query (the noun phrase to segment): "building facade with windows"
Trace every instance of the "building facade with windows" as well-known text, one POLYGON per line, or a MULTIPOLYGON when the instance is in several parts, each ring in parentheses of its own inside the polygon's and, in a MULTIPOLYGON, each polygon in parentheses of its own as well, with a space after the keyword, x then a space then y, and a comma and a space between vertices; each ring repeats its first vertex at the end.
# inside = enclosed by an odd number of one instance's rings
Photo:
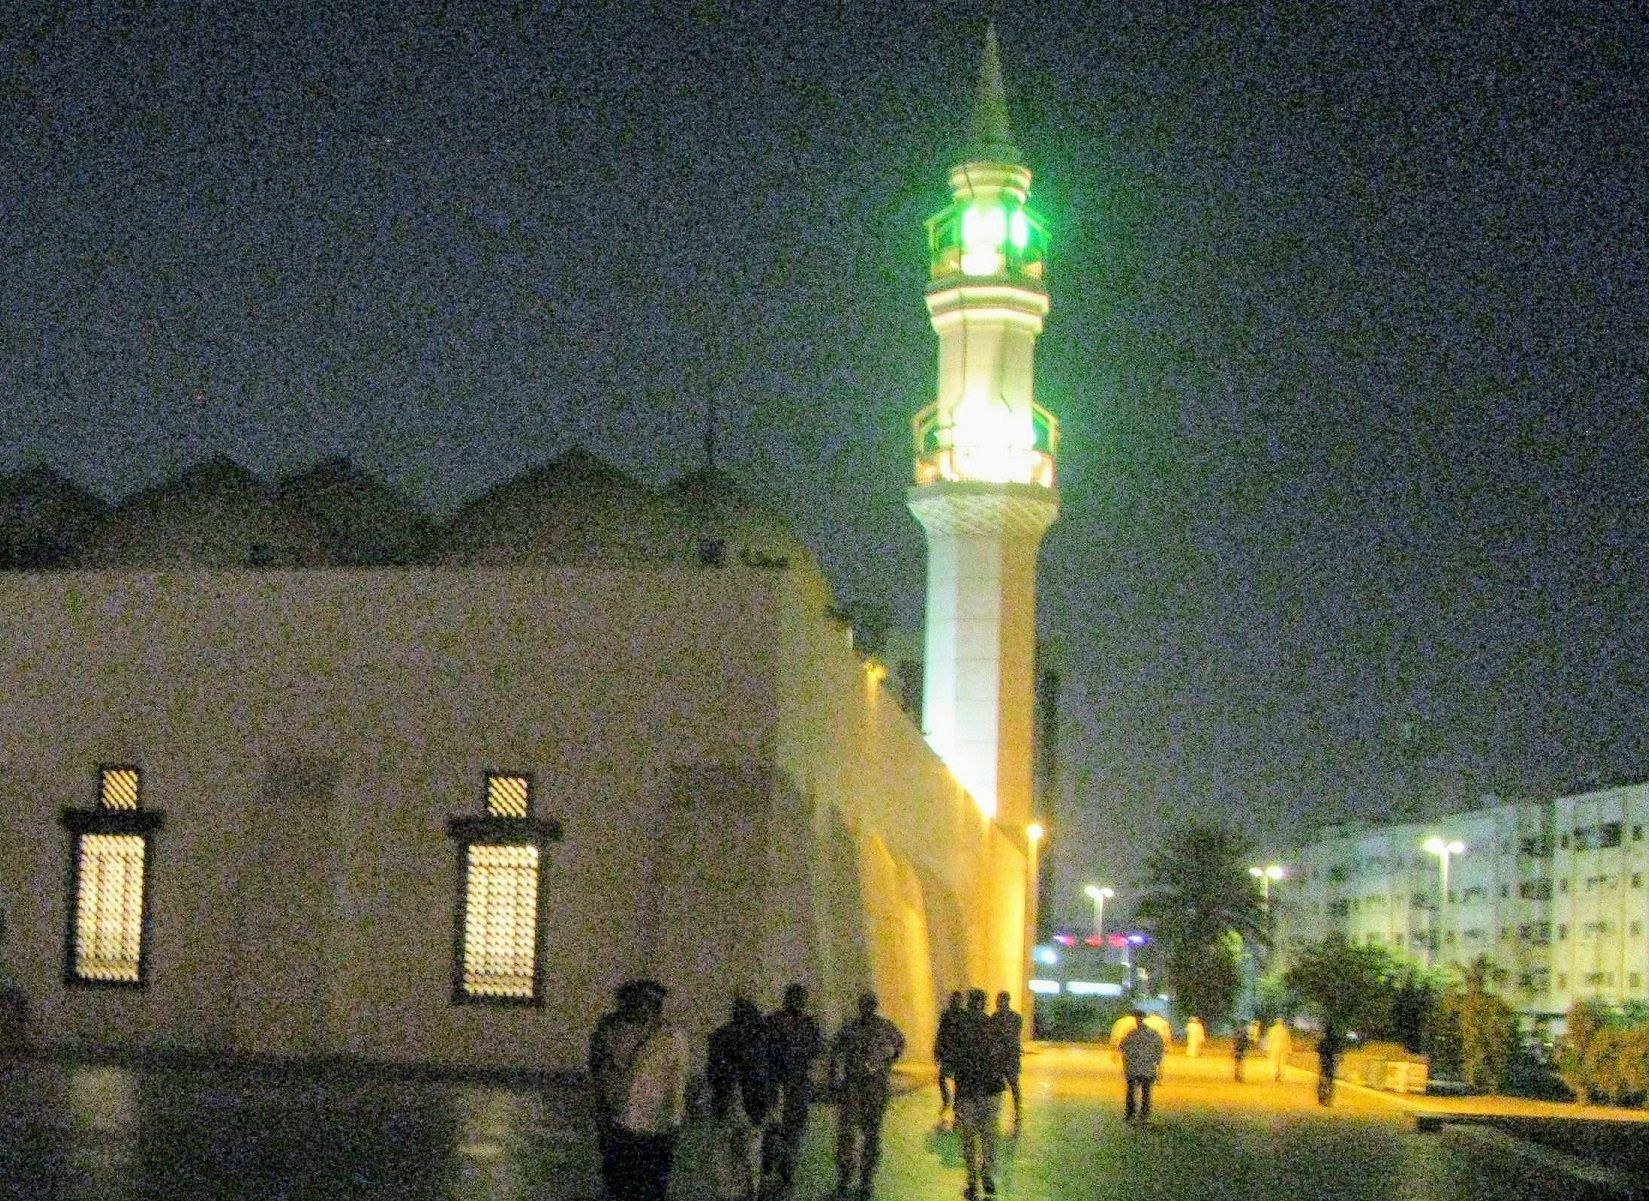
POLYGON ((656 493, 584 455, 498 487, 437 530, 417 555, 386 563, 380 487, 357 475, 354 501, 332 488, 323 507, 301 477, 275 489, 222 462, 112 509, 54 564, 0 570, 0 722, 9 734, 0 772, 0 899, 8 931, 0 971, 29 995, 36 1039, 47 1046, 311 1056, 513 1068, 570 1067, 617 980, 647 974, 671 985, 673 1011, 698 1032, 720 1020, 735 987, 771 1004, 788 980, 811 983, 831 1017, 868 985, 919 1047, 930 1044, 939 994, 973 983, 1020 989, 1025 889, 1025 847, 968 797, 834 617, 826 584, 807 548, 711 474, 656 493))
POLYGON ((1507 973, 1501 992, 1530 1021, 1562 1017, 1578 999, 1649 1002, 1649 783, 1539 801, 1494 802, 1435 821, 1382 825, 1327 826, 1290 858, 1287 876, 1272 891, 1281 954, 1336 931, 1355 942, 1380 945, 1426 965, 1465 964, 1485 954, 1507 973))

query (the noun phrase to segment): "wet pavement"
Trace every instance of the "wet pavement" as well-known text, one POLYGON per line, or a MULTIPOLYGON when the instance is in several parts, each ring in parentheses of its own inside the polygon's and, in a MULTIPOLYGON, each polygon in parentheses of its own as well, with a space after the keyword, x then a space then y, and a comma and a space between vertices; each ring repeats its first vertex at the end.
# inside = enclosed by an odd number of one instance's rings
MULTIPOLYGON (((0 1198, 77 1201, 394 1198, 398 1201, 591 1201, 598 1196, 592 1142, 564 1096, 554 1087, 417 1080, 359 1072, 256 1074, 219 1068, 161 1069, 25 1061, 0 1070, 0 1198)), ((1025 1059, 1025 1126, 1021 1136, 1000 1141, 1000 1195, 1024 1200, 1293 1197, 1415 1201, 1541 1197, 1532 1181, 1453 1150, 1436 1135, 1418 1133, 1405 1109, 1446 1105, 1343 1088, 1332 1111, 1316 1106, 1312 1079, 1295 1071, 1283 1082, 1232 1083, 1229 1060, 1169 1058, 1151 1125, 1136 1130, 1120 1120, 1121 1078, 1104 1050, 1045 1048, 1025 1059)), ((960 1198, 963 1175, 956 1136, 935 1130, 936 1092, 927 1085, 898 1098, 890 1112, 878 1197, 908 1201, 960 1198)), ((818 1109, 800 1170, 800 1199, 830 1196, 832 1113, 818 1109)), ((701 1139, 690 1135, 679 1155, 675 1197, 707 1200, 701 1139)))

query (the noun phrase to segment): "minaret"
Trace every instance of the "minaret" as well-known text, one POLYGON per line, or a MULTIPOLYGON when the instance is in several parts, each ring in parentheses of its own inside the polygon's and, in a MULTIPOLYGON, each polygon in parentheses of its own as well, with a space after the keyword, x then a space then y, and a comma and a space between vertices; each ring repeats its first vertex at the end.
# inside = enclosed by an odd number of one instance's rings
POLYGON ((1036 561, 1039 541, 1059 510, 1053 467, 1058 423, 1033 397, 1033 352, 1050 304, 1043 283, 1046 236, 1043 222, 1027 205, 1031 176, 1012 140, 993 24, 988 31, 969 136, 959 163, 950 170, 951 203, 929 220, 930 270, 925 301, 939 342, 937 399, 914 416, 915 484, 908 492, 908 506, 925 530, 929 547, 923 726, 928 741, 984 810, 1009 827, 1023 827, 1031 815, 1036 561))

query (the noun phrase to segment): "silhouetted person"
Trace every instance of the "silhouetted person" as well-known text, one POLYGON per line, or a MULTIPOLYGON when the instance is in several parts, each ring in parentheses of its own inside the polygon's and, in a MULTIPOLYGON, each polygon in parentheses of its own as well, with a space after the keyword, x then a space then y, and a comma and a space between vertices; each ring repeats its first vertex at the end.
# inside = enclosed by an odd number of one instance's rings
POLYGON ((824 1049, 820 1025, 809 1011, 807 987, 795 982, 786 988, 783 1006, 765 1019, 764 1030, 772 1081, 777 1091, 777 1121, 766 1137, 763 1196, 777 1200, 789 1196, 793 1185, 795 1167, 809 1118, 812 1097, 812 1067, 824 1049))
POLYGON ((1317 1049, 1319 1062, 1318 1099, 1322 1106, 1332 1105, 1338 1062, 1344 1046, 1343 1037, 1333 1022, 1328 1022, 1319 1040, 1317 1049))
POLYGON ((934 1047, 934 1054, 937 1067, 940 1102, 938 1118, 938 1129, 944 1129, 947 1112, 953 1113, 953 1101, 952 1088, 954 1078, 953 1059, 957 1023, 964 1011, 962 991, 952 991, 946 1009, 940 1014, 934 1047))
POLYGON ((830 1078, 839 1100, 836 1155, 838 1196, 869 1198, 879 1157, 882 1124, 890 1094, 890 1076, 893 1065, 903 1053, 906 1040, 895 1025, 877 1013, 877 997, 868 991, 859 998, 857 1016, 844 1023, 831 1045, 830 1078))
POLYGON ((1003 1069, 1013 1108, 1013 1131, 1017 1135, 1022 1127, 1020 1082, 1023 1024, 1022 1015, 1011 1009, 1011 995, 1002 990, 995 997, 995 1008, 991 1015, 991 1021, 995 1030, 1003 1060, 1003 1069))
POLYGON ((588 1066, 594 1088, 603 1180, 614 1201, 664 1201, 667 1195, 675 1145, 684 1118, 688 1055, 685 1037, 666 1023, 662 1014, 667 990, 655 981, 641 980, 623 984, 615 992, 616 1009, 600 1019, 590 1039, 588 1066))
POLYGON ((1244 1073, 1245 1059, 1250 1047, 1250 1038, 1248 1027, 1240 1022, 1235 1028, 1233 1035, 1234 1078, 1235 1082, 1244 1082, 1244 1073))
POLYGON ((973 988, 967 995, 966 1009, 957 1023, 954 1050, 956 1127, 960 1134, 967 1181, 963 1196, 971 1201, 983 1192, 985 1196, 995 1196, 994 1168, 996 1135, 1000 1115, 1001 1095, 1007 1083, 1001 1037, 992 1017, 985 1013, 985 991, 973 988))
POLYGON ((1152 1093, 1165 1050, 1164 1040, 1158 1032, 1145 1023, 1143 1012, 1135 1010, 1138 1025, 1122 1039, 1121 1050, 1126 1081, 1125 1120, 1144 1122, 1149 1119, 1152 1105, 1152 1093))
POLYGON ((761 1181, 763 1130, 773 1105, 774 1091, 762 1017, 755 1005, 743 997, 734 997, 730 1020, 709 1035, 706 1070, 715 1127, 713 1151, 717 1196, 724 1201, 756 1201, 761 1181))

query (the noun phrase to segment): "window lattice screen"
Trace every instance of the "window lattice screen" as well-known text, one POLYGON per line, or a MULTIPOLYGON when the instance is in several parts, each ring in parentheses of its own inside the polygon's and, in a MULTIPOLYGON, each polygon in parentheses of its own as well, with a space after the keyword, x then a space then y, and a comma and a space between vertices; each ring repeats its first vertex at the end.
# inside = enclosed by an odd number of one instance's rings
POLYGON ((134 768, 104 768, 100 774, 99 802, 104 809, 135 811, 139 806, 139 771, 134 768))
POLYGON ((534 996, 539 858, 538 847, 526 845, 470 845, 467 852, 463 969, 464 992, 473 997, 530 999, 534 996))
POLYGON ((486 805, 489 816, 505 818, 526 818, 529 812, 529 779, 524 775, 490 774, 486 777, 486 805))
POLYGON ((80 841, 76 906, 75 974, 83 980, 138 983, 142 929, 145 841, 139 836, 87 834, 80 841))

